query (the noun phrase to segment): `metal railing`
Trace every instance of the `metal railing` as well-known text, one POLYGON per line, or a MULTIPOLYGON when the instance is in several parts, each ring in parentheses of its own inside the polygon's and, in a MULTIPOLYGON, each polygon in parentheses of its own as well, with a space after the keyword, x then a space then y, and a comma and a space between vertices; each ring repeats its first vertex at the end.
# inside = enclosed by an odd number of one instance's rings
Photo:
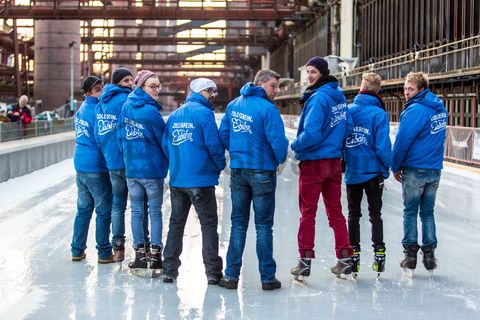
MULTIPOLYGON (((449 161, 477 167, 480 166, 480 129, 451 126, 448 126, 447 129, 444 152, 445 160, 449 161)), ((281 115, 286 128, 298 129, 298 123, 301 116, 295 115, 281 115)), ((399 124, 396 122, 390 122, 390 138, 393 146, 398 128, 399 124)))
POLYGON ((362 74, 366 72, 377 72, 385 81, 385 83, 401 81, 409 72, 417 72, 421 71, 427 73, 432 80, 465 74, 478 73, 480 70, 480 35, 475 36, 437 46, 423 50, 415 51, 395 57, 366 65, 347 71, 337 73, 333 75, 342 81, 342 87, 346 87, 359 86, 362 79, 362 74))
POLYGON ((49 121, 45 120, 38 120, 29 124, 25 125, 20 121, 14 122, 0 122, 0 142, 29 138, 33 137, 49 135, 69 131, 73 131, 74 129, 73 117, 59 120, 53 120, 49 121))

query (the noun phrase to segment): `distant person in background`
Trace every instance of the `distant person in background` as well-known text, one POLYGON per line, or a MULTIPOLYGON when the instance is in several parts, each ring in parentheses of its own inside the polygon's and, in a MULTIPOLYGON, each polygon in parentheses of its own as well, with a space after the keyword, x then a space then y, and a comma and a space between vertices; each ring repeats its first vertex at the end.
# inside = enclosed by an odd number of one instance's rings
POLYGON ((346 167, 345 179, 349 212, 348 219, 348 226, 350 243, 354 250, 352 272, 357 273, 360 269, 360 232, 361 204, 364 191, 365 192, 368 204, 368 209, 371 226, 371 239, 374 250, 374 261, 372 265, 375 272, 383 272, 385 267, 385 244, 383 240, 383 221, 381 215, 384 179, 388 178, 391 164, 391 143, 389 135, 389 121, 383 101, 379 94, 382 78, 377 73, 364 73, 360 87, 360 91, 349 108, 353 123, 353 131, 346 141, 345 153, 346 167))
POLYGON ((89 76, 84 80, 83 88, 86 99, 76 114, 74 119, 76 135, 76 142, 74 156, 74 164, 76 172, 77 196, 77 213, 74 221, 72 241, 71 245, 72 261, 83 261, 86 257, 85 250, 90 222, 94 209, 96 210, 95 230, 98 255, 98 263, 105 264, 113 262, 112 255, 112 246, 109 240, 110 231, 112 200, 112 190, 107 166, 102 153, 95 140, 94 129, 96 116, 95 107, 98 102, 98 96, 102 93, 103 83, 97 76, 89 76))
MULTIPOLYGON (((121 67, 114 70, 112 74, 112 83, 106 85, 97 105, 96 110, 95 136, 100 147, 104 155, 109 171, 113 192, 112 215, 112 242, 114 253, 114 261, 119 262, 124 261, 125 225, 125 212, 127 204, 128 192, 127 183, 125 175, 125 165, 121 148, 117 137, 118 121, 123 105, 132 91, 133 87, 133 74, 126 68, 121 67)), ((148 216, 145 215, 146 240, 148 243, 148 216)))
POLYGON ((157 101, 162 87, 156 74, 148 70, 141 70, 135 78, 136 89, 128 96, 119 119, 120 125, 120 132, 128 190, 130 195, 131 213, 131 224, 135 257, 134 261, 128 264, 130 269, 144 269, 148 267, 153 270, 162 270, 162 254, 163 244, 162 240, 163 220, 162 212, 164 179, 168 170, 168 161, 162 150, 162 140, 165 124, 161 113, 162 107, 157 101), (144 222, 145 218, 145 196, 147 196, 151 227, 150 231, 151 237, 151 253, 149 254, 147 249, 149 245, 145 240, 144 222))
POLYGON ((403 269, 415 270, 417 261, 417 253, 420 248, 418 241, 417 216, 420 215, 422 230, 422 240, 423 264, 428 271, 433 271, 437 266, 437 261, 434 254, 437 244, 434 210, 436 195, 440 180, 444 156, 444 146, 448 117, 448 113, 442 101, 428 89, 429 82, 426 74, 420 72, 416 73, 410 72, 406 77, 404 87, 406 102, 404 110, 400 116, 399 127, 394 145, 392 171, 396 180, 402 183, 402 190, 404 206, 403 221, 404 236, 402 242, 405 257, 400 264, 403 269))
POLYGON ((31 111, 27 105, 28 99, 27 95, 22 95, 19 99, 17 104, 14 105, 12 109, 7 111, 7 116, 10 120, 12 122, 23 121, 21 122, 25 125, 31 123, 33 119, 32 120, 32 115, 31 111))

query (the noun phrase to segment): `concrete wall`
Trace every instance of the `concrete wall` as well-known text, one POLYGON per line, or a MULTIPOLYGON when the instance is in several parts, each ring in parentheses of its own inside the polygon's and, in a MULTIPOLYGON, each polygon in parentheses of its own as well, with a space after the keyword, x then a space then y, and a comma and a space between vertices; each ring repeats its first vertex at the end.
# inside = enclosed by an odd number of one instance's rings
POLYGON ((21 176, 64 160, 73 156, 75 145, 75 136, 73 132, 64 134, 54 135, 48 137, 34 138, 30 139, 29 143, 20 146, 12 144, 2 143, 0 151, 0 183, 9 179, 21 176))
POLYGON ((80 57, 80 21, 76 20, 35 20, 35 55, 34 59, 35 63, 34 74, 34 91, 35 99, 42 100, 42 110, 36 110, 37 113, 46 110, 51 110, 65 103, 66 99, 70 97, 70 51, 69 44, 72 40, 76 42, 73 48, 74 54, 74 91, 77 98, 81 98, 80 57))

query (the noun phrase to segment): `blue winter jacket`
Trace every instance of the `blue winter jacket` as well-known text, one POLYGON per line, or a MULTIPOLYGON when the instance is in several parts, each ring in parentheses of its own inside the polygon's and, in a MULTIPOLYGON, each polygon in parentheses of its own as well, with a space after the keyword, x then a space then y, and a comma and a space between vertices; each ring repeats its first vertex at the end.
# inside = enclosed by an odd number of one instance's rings
POLYGON ((140 88, 136 88, 128 97, 123 107, 119 120, 119 131, 121 140, 121 144, 125 163, 125 173, 127 178, 162 179, 166 177, 168 168, 168 161, 162 150, 162 138, 165 125, 163 118, 160 113, 161 107, 156 101, 140 88))
POLYGON ((296 159, 301 160, 336 159, 342 158, 342 149, 345 138, 351 134, 352 124, 345 97, 337 82, 329 82, 314 90, 314 92, 305 103, 300 119, 296 138, 292 143, 291 147, 295 154, 296 159))
POLYGON ((427 169, 443 169, 444 146, 448 117, 448 113, 444 106, 444 103, 434 94, 429 89, 425 89, 405 103, 405 108, 400 117, 400 125, 397 133, 393 151, 393 159, 392 172, 396 173, 403 168, 407 167, 427 169))
POLYGON ((344 154, 346 163, 346 167, 345 180, 346 184, 357 184, 365 182, 379 175, 388 178, 391 164, 391 143, 389 135, 389 121, 387 113, 383 110, 380 100, 374 96, 366 94, 358 94, 355 98, 352 104, 348 105, 353 123, 353 131, 346 141, 344 154))
POLYGON ((124 104, 132 90, 129 88, 122 87, 112 84, 106 84, 104 88, 103 92, 99 98, 100 102, 96 108, 97 117, 95 127, 95 137, 105 157, 109 170, 123 170, 125 166, 117 138, 117 130, 118 118, 121 112, 123 104, 124 104))
POLYGON ((104 157, 95 139, 94 130, 96 115, 95 107, 98 102, 97 98, 89 96, 86 96, 84 102, 76 113, 74 118, 76 134, 76 140, 74 156, 74 164, 76 172, 87 173, 103 173, 108 171, 104 157))
POLYGON ((203 96, 197 93, 192 92, 188 96, 184 105, 171 114, 167 122, 163 138, 163 147, 169 159, 170 181, 170 185, 174 187, 188 188, 199 187, 207 187, 217 185, 220 172, 226 167, 225 150, 220 141, 218 130, 213 112, 213 108, 203 96))
POLYGON ((284 125, 279 112, 274 105, 267 97, 263 88, 252 83, 247 83, 241 89, 240 96, 235 99, 228 105, 226 113, 222 120, 220 127, 220 137, 225 148, 229 150, 231 160, 230 167, 235 169, 240 168, 266 170, 273 171, 277 169, 278 165, 282 163, 286 160, 288 149, 288 140, 285 135, 284 125))

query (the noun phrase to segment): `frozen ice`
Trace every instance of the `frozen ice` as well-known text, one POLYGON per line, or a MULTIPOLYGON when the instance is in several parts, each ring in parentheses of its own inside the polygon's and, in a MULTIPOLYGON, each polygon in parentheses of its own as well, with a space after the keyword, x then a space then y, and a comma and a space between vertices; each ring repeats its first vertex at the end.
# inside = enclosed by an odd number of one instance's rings
MULTIPOLYGON (((399 265, 402 255, 402 210, 401 185, 392 178, 386 181, 383 212, 385 240, 387 248, 386 270, 378 280, 371 267, 373 252, 370 243, 370 226, 365 205, 361 222, 363 247, 360 273, 356 281, 338 280, 328 269, 335 263, 333 234, 326 221, 323 204, 319 205, 316 234, 316 258, 312 264, 312 274, 304 285, 293 281, 289 271, 297 262, 297 247, 296 242, 299 214, 297 199, 297 163, 290 158, 279 175, 274 233, 274 252, 277 263, 277 277, 282 283, 282 289, 271 292, 261 291, 255 247, 255 230, 251 218, 244 257, 244 265, 238 290, 228 290, 215 286, 208 286, 202 262, 200 226, 195 211, 191 210, 185 233, 179 280, 173 284, 165 284, 159 279, 147 279, 134 276, 128 272, 127 261, 134 257, 130 244, 126 251, 127 260, 123 264, 97 265, 93 218, 89 236, 86 262, 70 262, 70 245, 73 219, 76 211, 76 188, 72 159, 0 184, 1 207, 0 212, 0 319, 350 319, 480 319, 480 278, 474 273, 479 261, 480 196, 480 174, 474 169, 460 169, 447 166, 443 172, 435 211, 439 244, 436 252, 439 265, 431 278, 420 262, 412 277, 405 276, 399 265)), ((225 259, 230 229, 230 193, 228 185, 229 174, 227 169, 222 173, 217 191, 221 256, 225 259)), ((167 189, 164 204, 164 241, 166 236, 170 211, 169 194, 167 189)), ((127 213, 127 239, 131 240, 129 217, 127 213)), ((346 200, 343 196, 343 207, 346 214, 346 200)))

